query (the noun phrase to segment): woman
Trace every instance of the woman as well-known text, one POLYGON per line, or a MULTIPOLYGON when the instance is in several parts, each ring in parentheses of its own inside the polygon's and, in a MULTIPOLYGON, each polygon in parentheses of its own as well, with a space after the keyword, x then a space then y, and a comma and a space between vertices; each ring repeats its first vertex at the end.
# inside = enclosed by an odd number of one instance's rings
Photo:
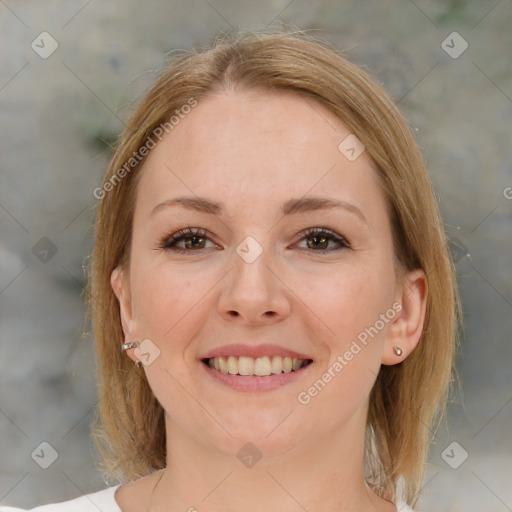
POLYGON ((278 510, 411 511, 419 497, 431 428, 443 409, 450 377, 460 308, 453 269, 435 197, 420 154, 405 120, 385 93, 367 74, 325 45, 299 35, 248 34, 181 57, 162 76, 141 103, 121 137, 102 186, 94 192, 99 201, 89 295, 99 366, 99 423, 94 434, 108 473, 124 483, 94 494, 39 510, 165 511, 278 510))

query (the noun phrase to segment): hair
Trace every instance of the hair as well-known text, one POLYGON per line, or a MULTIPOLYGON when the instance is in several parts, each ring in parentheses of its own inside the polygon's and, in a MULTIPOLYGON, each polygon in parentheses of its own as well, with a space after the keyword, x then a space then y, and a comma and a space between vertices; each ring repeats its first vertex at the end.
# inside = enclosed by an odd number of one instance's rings
POLYGON ((226 90, 259 90, 288 92, 314 100, 336 115, 363 143, 376 166, 385 192, 391 222, 397 280, 410 270, 423 269, 427 277, 428 289, 424 326, 418 346, 402 363, 392 366, 382 366, 371 393, 367 419, 365 463, 368 483, 384 498, 396 501, 401 488, 401 498, 413 506, 418 500, 425 469, 429 444, 444 413, 453 367, 461 309, 454 269, 434 191, 420 152, 409 127, 391 99, 369 75, 328 44, 299 33, 248 33, 219 39, 210 47, 188 51, 179 57, 165 70, 140 103, 120 137, 103 182, 103 195, 97 207, 95 235, 87 297, 90 316, 93 322, 98 366, 98 406, 93 437, 103 460, 103 469, 108 476, 132 480, 166 467, 166 448, 164 411, 151 390, 143 372, 119 349, 123 338, 119 305, 110 283, 111 274, 115 268, 127 268, 129 262, 137 178, 143 167, 144 159, 123 175, 119 172, 159 126, 169 122, 173 114, 192 99, 198 101, 226 90))

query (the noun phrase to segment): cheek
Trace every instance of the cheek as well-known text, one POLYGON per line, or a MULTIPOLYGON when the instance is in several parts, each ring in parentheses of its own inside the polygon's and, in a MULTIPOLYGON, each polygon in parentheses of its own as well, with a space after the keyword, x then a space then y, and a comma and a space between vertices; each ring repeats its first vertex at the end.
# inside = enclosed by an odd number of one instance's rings
POLYGON ((391 308, 393 287, 391 280, 393 274, 379 262, 374 265, 355 266, 335 272, 335 270, 313 280, 304 282, 299 296, 306 297, 304 301, 316 315, 331 339, 330 344, 333 352, 343 350, 348 344, 367 328, 375 324, 382 314, 391 308))
POLYGON ((297 398, 300 404, 310 411, 314 410, 315 418, 327 428, 338 426, 345 421, 360 407, 366 402, 380 368, 385 336, 389 324, 380 320, 380 315, 392 310, 392 300, 390 279, 383 276, 381 267, 367 267, 337 274, 333 273, 328 278, 315 282, 307 301, 329 329, 329 336, 315 335, 320 347, 323 343, 327 350, 317 372, 310 380, 297 398))
POLYGON ((223 275, 215 273, 210 269, 192 269, 169 264, 169 262, 151 266, 151 262, 146 262, 146 267, 141 263, 138 269, 146 269, 134 277, 134 313, 141 336, 149 338, 161 348, 170 353, 183 352, 186 346, 194 337, 207 313, 213 307, 209 298, 209 293, 223 275))

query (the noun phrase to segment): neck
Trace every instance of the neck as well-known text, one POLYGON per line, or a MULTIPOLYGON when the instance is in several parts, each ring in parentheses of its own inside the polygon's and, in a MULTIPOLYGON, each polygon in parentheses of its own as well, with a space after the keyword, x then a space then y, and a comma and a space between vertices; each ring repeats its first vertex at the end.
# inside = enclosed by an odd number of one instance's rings
MULTIPOLYGON (((154 512, 195 511, 252 512, 264 510, 307 510, 311 512, 341 511, 350 512, 361 511, 396 511, 395 506, 377 496, 367 487, 364 477, 364 426, 356 423, 344 425, 341 430, 334 430, 307 444, 293 447, 284 453, 262 454, 261 458, 250 468, 235 456, 230 455, 192 438, 170 419, 166 418, 168 461, 167 467, 153 491, 149 511, 154 512)), ((245 441, 240 441, 240 448, 244 445, 245 441)))

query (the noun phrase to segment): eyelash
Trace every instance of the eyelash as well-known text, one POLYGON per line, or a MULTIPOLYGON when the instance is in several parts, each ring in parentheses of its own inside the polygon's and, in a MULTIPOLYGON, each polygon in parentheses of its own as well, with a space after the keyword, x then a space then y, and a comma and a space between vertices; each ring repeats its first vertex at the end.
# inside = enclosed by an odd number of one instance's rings
MULTIPOLYGON (((198 228, 188 228, 182 229, 175 233, 167 236, 160 240, 158 248, 162 250, 168 250, 179 253, 188 253, 202 251, 203 249, 192 250, 175 247, 178 242, 192 238, 208 238, 205 230, 198 228)), ((317 253, 325 253, 337 250, 351 249, 350 243, 343 237, 338 235, 332 231, 325 228, 309 228, 301 233, 301 241, 306 238, 325 238, 329 241, 334 241, 341 246, 337 249, 326 249, 316 250, 307 248, 305 250, 317 253)))

